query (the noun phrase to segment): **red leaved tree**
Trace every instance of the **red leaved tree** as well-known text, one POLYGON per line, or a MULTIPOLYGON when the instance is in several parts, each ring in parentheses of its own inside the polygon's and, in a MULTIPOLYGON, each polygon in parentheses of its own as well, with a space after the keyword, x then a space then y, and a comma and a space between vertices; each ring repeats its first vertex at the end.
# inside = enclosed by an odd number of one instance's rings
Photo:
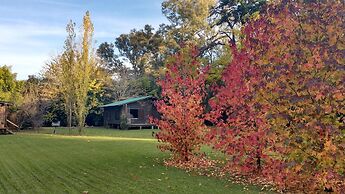
POLYGON ((197 49, 193 48, 185 48, 183 52, 177 54, 172 58, 171 63, 167 64, 167 68, 165 76, 158 83, 162 90, 162 99, 156 102, 156 108, 161 115, 161 119, 154 119, 153 122, 155 125, 159 126, 160 130, 157 134, 158 140, 163 143, 159 145, 160 149, 164 151, 170 151, 173 155, 173 161, 186 162, 193 158, 204 142, 204 136, 206 128, 204 125, 204 108, 202 104, 206 94, 205 89, 205 79, 207 75, 207 68, 202 66, 202 64, 197 58, 197 49))
POLYGON ((236 171, 245 174, 257 172, 261 172, 264 162, 267 157, 264 148, 268 141, 268 127, 263 113, 268 109, 254 99, 256 95, 255 90, 260 81, 261 74, 258 68, 251 65, 251 52, 246 50, 238 50, 236 46, 232 46, 232 50, 233 60, 225 70, 222 77, 223 85, 215 89, 216 96, 209 101, 212 111, 208 114, 207 119, 216 124, 208 135, 215 149, 221 150, 229 156, 227 166, 230 171, 236 171))
POLYGON ((263 159, 262 172, 277 183, 281 188, 304 192, 335 191, 339 193, 345 190, 345 134, 344 129, 345 101, 344 97, 345 93, 345 39, 344 35, 345 23, 345 5, 343 1, 291 1, 283 0, 271 5, 261 14, 259 19, 249 22, 243 30, 244 38, 240 50, 233 49, 234 59, 223 75, 224 87, 218 88, 218 93, 211 103, 214 115, 209 116, 218 126, 210 136, 215 140, 215 147, 219 148, 229 155, 231 165, 240 166, 242 173, 252 169, 254 163, 258 158, 263 159))

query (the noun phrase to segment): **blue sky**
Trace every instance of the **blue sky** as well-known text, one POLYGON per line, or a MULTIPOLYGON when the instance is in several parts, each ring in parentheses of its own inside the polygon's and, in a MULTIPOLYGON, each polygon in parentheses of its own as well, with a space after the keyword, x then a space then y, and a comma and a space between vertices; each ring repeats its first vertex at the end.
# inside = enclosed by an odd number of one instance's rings
POLYGON ((71 18, 80 27, 83 16, 88 9, 91 13, 91 17, 95 27, 94 38, 96 41, 95 46, 105 41, 113 42, 117 36, 123 33, 127 33, 134 28, 140 29, 146 24, 150 24, 156 28, 162 23, 168 23, 161 12, 161 6, 162 0, 0 0, 0 65, 11 65, 13 72, 17 73, 17 79, 27 79, 27 75, 38 74, 41 70, 43 65, 53 56, 61 52, 66 34, 65 29, 67 23, 71 18))

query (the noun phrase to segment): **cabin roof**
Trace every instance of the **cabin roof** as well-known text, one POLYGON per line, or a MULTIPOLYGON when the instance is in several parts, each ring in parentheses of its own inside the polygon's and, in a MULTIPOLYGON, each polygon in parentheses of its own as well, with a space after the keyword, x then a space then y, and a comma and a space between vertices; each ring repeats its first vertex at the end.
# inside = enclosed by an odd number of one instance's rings
POLYGON ((140 97, 130 98, 129 99, 118 101, 108 104, 100 106, 101 108, 110 107, 120 106, 122 105, 131 103, 136 102, 138 101, 148 99, 153 97, 151 96, 144 96, 140 97))

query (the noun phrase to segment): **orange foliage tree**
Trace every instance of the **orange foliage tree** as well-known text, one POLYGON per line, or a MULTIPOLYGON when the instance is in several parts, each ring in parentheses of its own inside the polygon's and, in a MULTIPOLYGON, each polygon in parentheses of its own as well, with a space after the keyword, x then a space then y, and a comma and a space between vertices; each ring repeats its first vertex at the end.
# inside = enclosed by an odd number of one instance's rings
POLYGON ((174 161, 183 162, 187 162, 191 160, 204 142, 204 136, 206 127, 204 125, 204 108, 202 104, 206 95, 205 88, 205 81, 207 74, 207 67, 203 67, 201 62, 197 58, 197 50, 194 48, 186 48, 184 53, 177 54, 172 58, 171 63, 167 65, 167 70, 165 76, 158 83, 162 90, 162 98, 156 102, 156 107, 159 113, 161 113, 161 118, 152 120, 153 123, 160 127, 160 130, 157 134, 157 139, 163 143, 159 145, 160 149, 164 151, 172 151, 174 161))

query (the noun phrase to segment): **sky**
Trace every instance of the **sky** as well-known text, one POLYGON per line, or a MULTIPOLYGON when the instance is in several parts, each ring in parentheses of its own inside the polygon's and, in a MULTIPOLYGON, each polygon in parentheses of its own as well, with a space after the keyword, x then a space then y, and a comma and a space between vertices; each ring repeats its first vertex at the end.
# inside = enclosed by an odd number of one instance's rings
POLYGON ((143 28, 144 24, 149 24, 156 28, 162 23, 168 23, 161 11, 161 6, 162 0, 0 0, 0 65, 8 65, 12 66, 12 71, 17 74, 17 79, 22 80, 27 79, 28 75, 38 74, 45 63, 62 51, 66 34, 65 30, 66 24, 72 19, 80 28, 83 16, 88 9, 91 14, 91 18, 94 24, 95 32, 94 30, 95 47, 103 42, 114 42, 116 37, 123 33, 127 33, 134 28, 138 29, 143 28))

